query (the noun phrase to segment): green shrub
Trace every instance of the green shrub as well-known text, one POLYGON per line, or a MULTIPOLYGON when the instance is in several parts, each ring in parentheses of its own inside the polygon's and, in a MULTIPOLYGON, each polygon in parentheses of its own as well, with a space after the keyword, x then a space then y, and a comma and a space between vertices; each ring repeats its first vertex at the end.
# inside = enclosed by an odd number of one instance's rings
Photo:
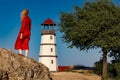
MULTIPOLYGON (((108 77, 113 79, 110 80, 120 80, 120 62, 112 61, 111 65, 109 62, 108 65, 108 77)), ((102 58, 100 61, 96 62, 94 67, 95 67, 94 73, 95 73, 101 76, 102 74, 102 58)))
POLYGON ((103 66, 102 62, 102 58, 101 60, 97 62, 93 65, 96 65, 94 66, 95 68, 93 72, 97 74, 98 75, 102 75, 102 64, 103 66))

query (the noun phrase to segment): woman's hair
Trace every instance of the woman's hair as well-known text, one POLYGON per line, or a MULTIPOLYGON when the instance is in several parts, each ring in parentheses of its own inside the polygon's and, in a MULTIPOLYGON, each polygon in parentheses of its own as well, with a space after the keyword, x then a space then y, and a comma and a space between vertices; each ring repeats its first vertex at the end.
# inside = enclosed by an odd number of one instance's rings
POLYGON ((28 15, 29 14, 29 10, 28 9, 24 9, 21 14, 24 15, 28 15))
POLYGON ((21 22, 24 18, 24 17, 28 15, 29 11, 28 9, 24 9, 21 13, 21 22))

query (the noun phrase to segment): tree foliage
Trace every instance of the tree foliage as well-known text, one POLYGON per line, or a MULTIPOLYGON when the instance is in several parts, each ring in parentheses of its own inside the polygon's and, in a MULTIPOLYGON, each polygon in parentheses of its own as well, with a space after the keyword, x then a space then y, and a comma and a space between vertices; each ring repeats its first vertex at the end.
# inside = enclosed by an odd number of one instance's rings
POLYGON ((109 50, 107 51, 110 51, 112 47, 116 47, 120 46, 120 27, 120 9, 119 7, 115 5, 111 2, 107 0, 97 0, 94 2, 85 2, 83 6, 82 7, 78 6, 74 7, 74 11, 73 12, 61 13, 60 20, 61 20, 60 25, 60 31, 64 33, 63 37, 62 37, 64 41, 70 44, 69 48, 74 46, 80 49, 80 50, 84 50, 96 47, 105 48, 109 50))
POLYGON ((82 50, 87 50, 93 48, 101 48, 103 52, 103 75, 105 75, 104 78, 107 75, 105 70, 107 70, 107 53, 116 50, 120 47, 120 7, 116 5, 110 0, 95 0, 90 2, 86 2, 82 5, 84 6, 76 6, 74 7, 74 11, 68 12, 62 12, 60 16, 60 28, 59 26, 60 31, 64 33, 62 37, 63 41, 69 44, 69 48, 70 46, 71 48, 74 46, 79 49, 82 50))

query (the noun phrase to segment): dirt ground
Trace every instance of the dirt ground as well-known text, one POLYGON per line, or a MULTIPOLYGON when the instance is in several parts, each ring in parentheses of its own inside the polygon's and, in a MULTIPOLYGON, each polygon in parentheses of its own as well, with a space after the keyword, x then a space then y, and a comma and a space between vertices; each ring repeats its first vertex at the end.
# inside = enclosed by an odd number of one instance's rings
POLYGON ((52 80, 101 80, 101 77, 98 76, 94 74, 86 73, 82 74, 82 73, 68 72, 51 72, 51 75, 50 73, 52 80))

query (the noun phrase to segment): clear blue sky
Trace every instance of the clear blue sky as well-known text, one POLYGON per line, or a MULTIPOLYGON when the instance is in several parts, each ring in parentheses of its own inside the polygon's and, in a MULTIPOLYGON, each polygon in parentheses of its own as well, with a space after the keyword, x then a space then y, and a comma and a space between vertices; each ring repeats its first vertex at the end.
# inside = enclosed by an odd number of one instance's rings
MULTIPOLYGON (((0 48, 4 48, 8 49, 8 48, 12 50, 17 53, 16 49, 15 51, 14 48, 14 44, 19 31, 21 25, 20 16, 21 11, 25 8, 28 8, 30 11, 29 16, 31 17, 32 21, 32 29, 31 34, 32 32, 30 43, 30 48, 29 57, 31 57, 38 61, 40 49, 41 31, 41 23, 48 18, 51 18, 54 22, 58 23, 59 22, 59 18, 60 12, 68 12, 73 10, 73 6, 77 5, 81 6, 84 2, 86 0, 0 0, 0 48)), ((98 61, 100 59, 101 55, 100 50, 98 49, 94 49, 87 51, 89 52, 84 51, 80 51, 75 48, 71 49, 67 48, 67 46, 64 42, 63 44, 61 38, 61 34, 58 30, 57 32, 57 47, 58 61, 59 65, 63 65, 78 64, 89 66, 93 66, 94 62, 98 61)), ((119 0, 113 0, 117 3, 120 3, 119 0)))

